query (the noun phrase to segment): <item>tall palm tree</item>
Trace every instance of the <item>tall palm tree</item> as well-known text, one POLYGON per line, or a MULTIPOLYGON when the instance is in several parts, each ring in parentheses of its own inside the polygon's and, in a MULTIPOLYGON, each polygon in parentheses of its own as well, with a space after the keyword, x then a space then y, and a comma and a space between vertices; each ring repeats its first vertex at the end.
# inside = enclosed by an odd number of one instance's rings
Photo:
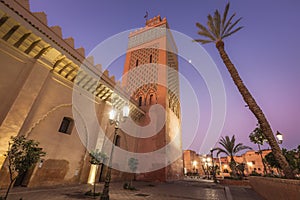
POLYGON ((236 26, 239 22, 242 19, 240 18, 233 22, 233 18, 235 17, 235 13, 227 20, 227 16, 229 8, 229 3, 225 6, 225 10, 222 18, 218 10, 216 10, 213 17, 210 14, 208 15, 207 28, 200 23, 196 23, 196 26, 200 29, 198 33, 201 36, 205 37, 207 39, 196 39, 195 41, 203 44, 210 43, 215 43, 217 49, 222 59, 234 82, 242 96, 247 105, 257 119, 270 145, 275 156, 283 170, 287 178, 293 178, 295 177, 288 163, 283 155, 279 146, 275 138, 272 130, 269 123, 266 118, 264 114, 247 88, 239 75, 237 70, 231 61, 225 50, 224 45, 223 39, 230 36, 238 31, 243 28, 241 26, 236 28, 236 26))
POLYGON ((234 160, 234 156, 239 152, 246 149, 251 149, 250 147, 246 146, 241 143, 236 144, 235 141, 235 136, 234 134, 230 140, 229 136, 221 137, 219 144, 223 147, 218 147, 212 150, 216 151, 215 150, 217 151, 217 156, 221 153, 223 153, 230 157, 230 167, 232 171, 234 176, 236 176, 236 161, 234 160))
POLYGON ((255 128, 252 133, 250 133, 249 137, 251 142, 253 142, 253 143, 258 145, 259 153, 263 164, 264 170, 264 174, 268 173, 267 172, 267 171, 264 159, 263 160, 262 152, 260 146, 263 145, 266 140, 266 138, 261 128, 259 127, 261 126, 259 126, 255 128))

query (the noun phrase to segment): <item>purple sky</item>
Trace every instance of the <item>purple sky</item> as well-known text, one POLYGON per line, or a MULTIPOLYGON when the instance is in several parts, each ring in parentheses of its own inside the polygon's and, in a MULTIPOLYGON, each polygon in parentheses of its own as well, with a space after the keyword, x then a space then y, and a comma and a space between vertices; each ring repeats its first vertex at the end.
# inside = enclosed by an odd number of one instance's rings
MULTIPOLYGON (((300 4, 298 0, 279 1, 263 0, 246 0, 242 1, 234 0, 231 4, 230 14, 235 12, 244 19, 239 23, 245 28, 224 41, 225 47, 245 83, 265 113, 274 132, 278 130, 284 134, 284 141, 282 146, 289 149, 294 148, 300 143, 300 108, 299 104, 300 100, 300 66, 299 40, 300 32, 299 22, 300 16, 300 4)), ((208 13, 213 13, 216 8, 223 12, 226 2, 222 1, 202 0, 177 1, 171 0, 130 0, 126 1, 104 0, 75 1, 71 0, 31 0, 31 11, 44 11, 48 17, 48 22, 50 26, 58 25, 62 27, 64 37, 74 37, 76 47, 85 47, 87 54, 97 45, 109 37, 120 32, 144 26, 144 15, 147 10, 150 18, 159 14, 163 17, 166 17, 171 28, 194 38, 199 38, 197 34, 196 21, 206 25, 206 17, 208 13)), ((249 133, 255 128, 256 120, 245 105, 223 64, 213 44, 203 45, 213 59, 221 73, 225 85, 227 100, 227 113, 222 135, 230 135, 235 134, 238 141, 256 148, 248 139, 249 133)), ((197 93, 201 112, 199 135, 206 130, 210 115, 210 102, 206 87, 201 76, 194 76, 193 70, 187 62, 181 61, 179 67, 182 74, 188 77, 197 93)), ((124 60, 120 58, 111 69, 118 78, 122 72, 124 60)), ((201 142, 201 135, 194 140, 190 148, 198 152, 201 142)), ((183 131, 183 142, 185 143, 189 133, 183 131)))

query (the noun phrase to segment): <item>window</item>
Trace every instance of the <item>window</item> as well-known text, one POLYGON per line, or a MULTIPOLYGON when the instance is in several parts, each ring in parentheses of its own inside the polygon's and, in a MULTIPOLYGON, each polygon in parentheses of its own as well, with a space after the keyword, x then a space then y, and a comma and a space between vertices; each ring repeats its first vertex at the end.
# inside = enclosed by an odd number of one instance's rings
POLYGON ((152 63, 152 55, 150 55, 150 61, 148 62, 152 63))
POLYGON ((139 100, 139 106, 142 106, 142 97, 140 95, 139 100))
POLYGON ((116 135, 115 145, 119 147, 120 147, 120 143, 121 137, 118 135, 116 135))
POLYGON ((59 130, 59 132, 67 134, 71 134, 73 126, 73 119, 68 117, 64 117, 61 123, 59 130))
POLYGON ((151 94, 149 98, 149 103, 151 106, 153 98, 153 94, 151 94))
POLYGON ((258 168, 258 171, 261 171, 261 168, 258 168))
POLYGON ((255 161, 252 161, 253 166, 255 163, 255 161))
POLYGON ((136 63, 136 67, 137 67, 139 63, 137 58, 136 63))
POLYGON ((256 171, 256 168, 254 168, 254 171, 256 171))

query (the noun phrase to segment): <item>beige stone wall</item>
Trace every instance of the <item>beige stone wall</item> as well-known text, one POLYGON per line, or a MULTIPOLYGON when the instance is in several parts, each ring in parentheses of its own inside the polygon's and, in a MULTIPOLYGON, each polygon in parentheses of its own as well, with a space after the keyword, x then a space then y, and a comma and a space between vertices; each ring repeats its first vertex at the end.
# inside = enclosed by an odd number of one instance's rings
POLYGON ((0 102, 2 102, 0 105, 0 125, 3 121, 8 112, 12 105, 16 97, 23 85, 25 81, 28 74, 32 68, 32 66, 28 65, 26 61, 27 58, 22 54, 16 55, 12 49, 8 47, 0 40, 0 61, 1 59, 0 67, 1 71, 6 73, 0 73, 0 102))
MULTIPOLYGON (((27 176, 26 184, 31 187, 44 185, 71 184, 82 182, 86 182, 89 169, 89 157, 85 147, 79 137, 74 124, 71 135, 58 132, 63 117, 68 117, 73 118, 72 107, 72 96, 73 84, 50 71, 50 67, 17 51, 0 41, 0 55, 1 61, 0 66, 2 71, 1 76, 0 99, 2 103, 0 106, 1 112, 0 141, 1 141, 0 150, 1 155, 0 164, 2 167, 0 179, 0 188, 8 184, 7 167, 6 163, 2 166, 4 159, 3 155, 7 150, 9 137, 24 134, 29 138, 40 142, 40 145, 46 153, 41 167, 37 167, 27 176)), ((90 102, 95 105, 99 123, 103 125, 104 131, 108 122, 106 111, 111 107, 104 102, 90 102)), ((90 140, 91 146, 96 146, 95 142, 104 140, 90 140)), ((102 142, 98 145, 101 149, 102 142)))
POLYGON ((36 127, 28 134, 28 138, 33 139, 40 142, 40 145, 47 154, 44 159, 45 160, 42 167, 38 168, 31 180, 31 186, 42 184, 48 185, 55 184, 74 183, 79 182, 79 173, 82 167, 86 150, 78 136, 75 126, 74 126, 70 135, 58 132, 63 117, 68 117, 73 118, 72 111, 72 88, 67 87, 56 80, 54 76, 49 76, 30 114, 30 119, 27 120, 26 128, 24 127, 24 133, 31 129, 32 125, 36 127), (35 123, 42 119, 38 124, 35 123))
POLYGON ((177 160, 172 163, 168 166, 167 179, 168 180, 172 180, 181 179, 183 176, 183 160, 182 153, 183 155, 182 146, 181 123, 181 122, 175 114, 171 109, 167 108, 166 113, 166 139, 166 143, 169 147, 168 149, 168 153, 167 157, 173 158, 179 156, 177 160))
POLYGON ((300 180, 292 180, 275 178, 259 177, 249 177, 251 187, 258 193, 267 200, 294 200, 299 199, 300 195, 300 180))
POLYGON ((25 120, 28 116, 31 108, 34 103, 36 97, 40 91, 43 84, 48 75, 49 70, 41 67, 41 64, 8 46, 0 42, 0 53, 1 61, 0 66, 2 71, 1 76, 1 85, 0 89, 1 101, 0 110, 1 108, 0 121, 0 166, 2 166, 4 159, 3 154, 7 151, 8 143, 11 136, 15 136, 19 134, 19 132, 23 125, 25 120))

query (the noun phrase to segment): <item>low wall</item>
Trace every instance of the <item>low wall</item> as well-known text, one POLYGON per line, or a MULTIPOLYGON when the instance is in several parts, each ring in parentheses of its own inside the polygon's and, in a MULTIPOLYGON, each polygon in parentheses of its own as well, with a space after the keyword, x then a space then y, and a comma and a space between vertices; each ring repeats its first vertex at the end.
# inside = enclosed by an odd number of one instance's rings
POLYGON ((250 185, 248 180, 237 180, 227 179, 218 180, 220 181, 220 184, 224 185, 228 185, 243 186, 247 186, 249 187, 250 185))
POLYGON ((294 200, 299 199, 300 195, 300 180, 279 179, 279 178, 260 177, 256 177, 252 176, 254 177, 249 177, 251 187, 258 193, 266 199, 269 200, 294 200))

